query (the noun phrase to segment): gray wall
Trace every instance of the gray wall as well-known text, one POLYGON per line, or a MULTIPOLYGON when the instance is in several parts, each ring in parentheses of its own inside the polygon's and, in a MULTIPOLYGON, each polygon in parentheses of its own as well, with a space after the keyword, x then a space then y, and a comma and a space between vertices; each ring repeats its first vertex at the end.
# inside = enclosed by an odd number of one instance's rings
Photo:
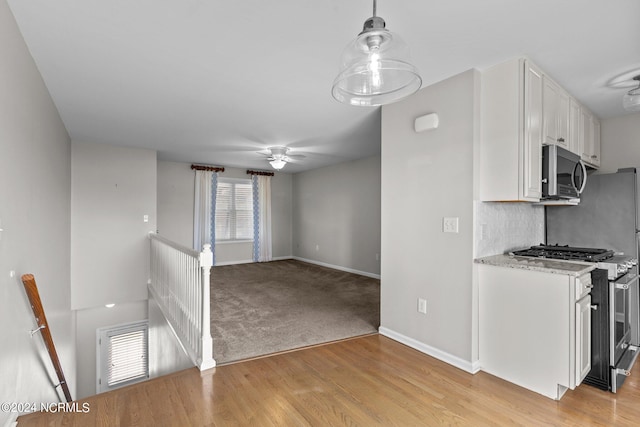
POLYGON ((640 168, 640 113, 627 115, 608 119, 601 120, 601 165, 600 172, 615 172, 618 168, 633 167, 640 168))
POLYGON ((349 162, 296 174, 293 178, 293 226, 294 256, 306 260, 372 275, 380 274, 380 155, 365 159, 349 162))
POLYGON ((381 330, 400 336, 422 348, 442 353, 443 358, 457 360, 468 369, 475 356, 475 296, 473 266, 474 230, 473 203, 476 190, 474 164, 479 142, 479 103, 480 77, 478 71, 469 71, 420 90, 416 96, 382 107, 382 269, 381 292, 381 330), (433 112, 439 114, 440 124, 438 129, 416 134, 413 128, 414 118, 433 112), (459 217, 459 233, 442 232, 443 217, 459 217), (417 298, 427 299, 427 315, 417 312, 417 298))
MULTIPOLYGON (((35 328, 35 321, 20 279, 22 274, 31 273, 35 276, 52 335, 70 388, 74 397, 76 380, 74 335, 75 337, 75 320, 70 308, 70 141, 63 124, 24 42, 6 2, 0 0, 0 51, 3 55, 0 70, 0 179, 0 226, 4 231, 0 232, 0 386, 0 402, 56 402, 59 398, 52 385, 58 382, 40 336, 30 337, 29 331, 35 328)), ((0 425, 8 424, 17 417, 18 413, 0 412, 0 425)))
POLYGON ((96 329, 128 322, 147 319, 147 281, 149 277, 149 246, 148 233, 156 230, 156 151, 101 144, 74 142, 72 144, 71 262, 72 308, 77 310, 77 332, 76 337, 78 398, 86 397, 96 393, 96 329), (106 303, 116 303, 114 308, 105 308, 106 303), (149 222, 144 222, 144 214, 149 216, 149 222))
POLYGON ((147 319, 147 300, 143 301, 120 303, 111 308, 103 306, 89 309, 78 310, 76 315, 77 325, 76 345, 77 349, 77 396, 74 395, 74 399, 85 398, 96 394, 96 378, 97 374, 96 357, 97 346, 96 339, 96 329, 147 319))
MULTIPOLYGON (((157 192, 158 196, 158 233, 169 239, 188 247, 192 247, 193 239, 194 172, 190 168, 190 163, 159 161, 157 166, 158 174, 157 192)), ((272 179, 272 239, 273 245, 272 252, 274 258, 281 258, 292 257, 292 198, 292 178, 290 174, 282 173, 276 173, 272 179)), ((223 243, 216 246, 216 265, 246 262, 252 262, 252 243, 223 243)), ((245 169, 231 168, 227 168, 219 174, 219 178, 249 178, 245 169)))
POLYGON ((175 337, 172 327, 162 312, 152 294, 151 293, 148 302, 149 340, 149 372, 150 378, 155 378, 185 369, 189 368, 194 366, 190 358, 181 344, 175 337))
POLYGON ((156 231, 156 152, 152 150, 119 147, 105 144, 81 143, 74 141, 72 145, 71 276, 73 310, 101 306, 105 304, 145 300, 147 296, 147 283, 149 276, 149 246, 148 233, 156 231), (148 223, 142 220, 148 214, 148 223))

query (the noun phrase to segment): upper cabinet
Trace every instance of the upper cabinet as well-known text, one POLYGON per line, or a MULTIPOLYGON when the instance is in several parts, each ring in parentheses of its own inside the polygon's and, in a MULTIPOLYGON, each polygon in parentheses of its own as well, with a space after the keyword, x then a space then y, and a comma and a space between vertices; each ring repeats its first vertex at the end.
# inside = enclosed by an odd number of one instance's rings
POLYGON ((543 108, 544 112, 543 121, 544 144, 561 146, 566 149, 570 149, 570 97, 563 89, 547 76, 545 75, 543 79, 544 86, 543 97, 544 103, 543 108))
POLYGON ((557 145, 581 156, 584 162, 592 168, 598 168, 600 164, 600 127, 598 119, 552 79, 526 58, 518 58, 492 67, 482 73, 480 173, 480 201, 522 201, 539 202, 542 194, 542 145, 557 145))
POLYGON ((480 198, 484 201, 529 201, 536 202, 540 200, 542 187, 541 177, 543 129, 543 72, 526 59, 515 59, 495 66, 484 72, 482 76, 481 116, 482 124, 480 159, 480 198))
POLYGON ((582 143, 582 149, 580 153, 582 161, 591 166, 597 169, 600 165, 600 124, 598 118, 592 115, 590 111, 583 107, 581 110, 580 123, 580 130, 579 137, 582 143))
POLYGON ((581 156, 583 151, 583 141, 580 135, 581 133, 581 107, 579 103, 574 99, 570 97, 569 141, 569 150, 572 152, 581 156))

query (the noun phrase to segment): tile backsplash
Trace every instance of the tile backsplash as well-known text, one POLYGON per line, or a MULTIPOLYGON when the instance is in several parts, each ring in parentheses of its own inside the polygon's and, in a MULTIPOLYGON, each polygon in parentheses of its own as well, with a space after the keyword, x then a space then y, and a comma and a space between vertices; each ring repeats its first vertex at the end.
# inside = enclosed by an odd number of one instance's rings
POLYGON ((539 244, 544 242, 545 233, 544 214, 544 206, 536 206, 529 203, 503 202, 474 202, 475 218, 474 258, 504 253, 513 250, 520 249, 539 244))

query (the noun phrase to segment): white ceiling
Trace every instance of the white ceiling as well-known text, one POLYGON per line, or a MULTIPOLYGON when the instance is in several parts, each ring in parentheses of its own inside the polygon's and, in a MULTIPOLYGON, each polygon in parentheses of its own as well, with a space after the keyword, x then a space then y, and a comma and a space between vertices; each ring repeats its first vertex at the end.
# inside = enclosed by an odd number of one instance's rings
MULTIPOLYGON (((269 169, 265 157, 256 152, 270 146, 283 145, 307 158, 287 166, 282 172, 296 172, 377 154, 380 150, 380 109, 346 106, 333 100, 330 91, 342 49, 360 30, 372 11, 372 0, 254 0, 232 1, 196 0, 7 0, 72 140, 157 149, 159 159, 269 169)), ((625 90, 617 81, 640 73, 640 0, 379 0, 377 14, 386 20, 388 29, 401 35, 411 48, 415 64, 422 73, 423 87, 474 67, 481 69, 512 57, 526 55, 602 119, 625 114, 620 103, 625 90)))

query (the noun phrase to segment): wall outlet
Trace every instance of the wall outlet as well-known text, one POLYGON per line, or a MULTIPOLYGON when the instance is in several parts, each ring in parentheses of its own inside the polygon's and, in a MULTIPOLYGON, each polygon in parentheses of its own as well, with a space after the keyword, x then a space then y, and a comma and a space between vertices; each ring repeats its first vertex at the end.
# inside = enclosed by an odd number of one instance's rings
POLYGON ((457 217, 444 217, 443 220, 443 232, 454 233, 458 233, 458 224, 459 218, 457 217))
POLYGON ((321 250, 320 249, 320 246, 316 244, 315 249, 317 251, 321 250))
POLYGON ((420 298, 418 298, 418 312, 424 314, 428 313, 427 312, 427 303, 426 299, 420 298))

